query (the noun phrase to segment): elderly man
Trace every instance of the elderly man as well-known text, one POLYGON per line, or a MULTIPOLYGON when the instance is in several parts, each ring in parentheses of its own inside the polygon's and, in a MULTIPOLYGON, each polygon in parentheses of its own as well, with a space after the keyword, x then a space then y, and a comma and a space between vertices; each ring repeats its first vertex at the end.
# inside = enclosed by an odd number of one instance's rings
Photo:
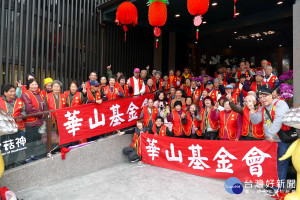
POLYGON ((266 85, 267 84, 264 80, 264 76, 262 71, 257 71, 255 77, 255 82, 252 82, 252 84, 249 77, 248 77, 244 84, 243 89, 248 92, 249 91, 257 92, 262 85, 266 85))
MULTIPOLYGON (((221 80, 220 80, 217 78, 215 78, 213 84, 213 88, 210 92, 209 96, 213 99, 214 102, 218 101, 225 92, 224 86, 222 85, 221 84, 221 80)), ((208 86, 208 83, 207 84, 208 86)))
POLYGON ((273 69, 271 65, 269 65, 266 67, 264 81, 269 84, 269 85, 271 88, 272 89, 278 85, 279 83, 279 79, 272 73, 273 71, 273 69))
POLYGON ((153 85, 153 81, 150 77, 150 79, 148 79, 147 84, 145 87, 145 93, 149 93, 157 91, 156 90, 155 86, 153 85))
POLYGON ((143 79, 145 86, 147 83, 147 79, 148 81, 147 74, 147 70, 141 70, 140 77, 141 78, 143 79))
MULTIPOLYGON (((285 182, 288 167, 289 163, 289 159, 283 161, 279 161, 278 159, 284 155, 289 147, 291 143, 285 143, 281 141, 277 133, 281 130, 285 131, 290 130, 290 127, 286 126, 282 123, 282 118, 289 109, 288 105, 285 101, 272 98, 272 93, 271 89, 269 85, 265 85, 260 88, 259 93, 262 99, 262 106, 256 111, 253 104, 249 104, 247 105, 250 111, 250 119, 253 124, 263 123, 264 130, 266 138, 271 142, 278 142, 277 156, 277 163, 278 177, 281 182, 285 182)), ((278 188, 273 188, 276 189, 278 188)))
POLYGON ((180 80, 179 82, 178 78, 174 73, 174 69, 170 69, 169 72, 168 86, 169 84, 171 88, 172 87, 178 88, 180 85, 180 80))
POLYGON ((132 87, 132 91, 131 95, 133 96, 134 95, 141 95, 139 94, 143 95, 145 92, 145 85, 143 81, 144 80, 139 77, 140 75, 140 70, 139 68, 135 68, 134 71, 134 76, 130 78, 127 82, 127 84, 128 84, 131 89, 132 87))

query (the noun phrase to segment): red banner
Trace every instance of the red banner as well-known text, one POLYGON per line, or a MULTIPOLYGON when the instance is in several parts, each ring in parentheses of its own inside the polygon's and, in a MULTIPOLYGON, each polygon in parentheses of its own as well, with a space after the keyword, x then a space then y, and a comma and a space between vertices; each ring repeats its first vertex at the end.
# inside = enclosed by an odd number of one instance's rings
POLYGON ((217 178, 223 179, 227 179, 234 176, 244 182, 249 182, 256 183, 260 180, 260 183, 269 184, 277 185, 277 143, 272 143, 268 141, 220 141, 193 139, 187 139, 153 135, 149 134, 142 134, 141 140, 142 160, 145 163, 156 166, 180 171, 201 176, 217 178))
POLYGON ((88 104, 56 110, 57 123, 58 127, 59 137, 59 143, 60 145, 103 134, 128 127, 134 125, 139 117, 141 112, 141 108, 147 104, 148 99, 154 98, 154 93, 141 96, 136 96, 128 98, 106 101, 100 104, 92 103, 93 104, 88 104))

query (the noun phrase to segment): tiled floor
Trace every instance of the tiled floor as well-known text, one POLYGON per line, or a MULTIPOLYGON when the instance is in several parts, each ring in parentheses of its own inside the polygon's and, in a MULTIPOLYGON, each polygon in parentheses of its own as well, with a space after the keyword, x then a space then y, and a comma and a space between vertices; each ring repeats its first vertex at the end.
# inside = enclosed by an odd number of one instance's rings
POLYGON ((229 194, 225 191, 224 186, 225 180, 207 178, 147 165, 140 163, 124 163, 86 175, 60 181, 43 186, 34 187, 17 193, 19 199, 30 200, 96 200, 100 199, 133 200, 171 199, 186 200, 191 199, 202 200, 267 200, 272 199, 258 190, 253 189, 247 193, 245 189, 242 194, 238 195, 229 194))

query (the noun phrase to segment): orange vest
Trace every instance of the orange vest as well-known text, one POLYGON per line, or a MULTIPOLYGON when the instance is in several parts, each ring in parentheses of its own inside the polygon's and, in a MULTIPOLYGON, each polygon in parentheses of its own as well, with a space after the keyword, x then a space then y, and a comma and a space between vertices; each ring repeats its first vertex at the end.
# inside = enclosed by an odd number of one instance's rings
POLYGON ((262 122, 258 124, 253 124, 250 120, 250 114, 249 109, 245 106, 243 110, 243 120, 242 135, 244 136, 248 136, 249 132, 249 127, 252 126, 252 133, 254 138, 260 139, 264 139, 265 138, 264 127, 263 129, 263 124, 262 122))
POLYGON ((77 91, 74 95, 73 100, 72 98, 72 102, 70 102, 70 98, 69 97, 70 91, 65 91, 64 94, 68 103, 69 107, 72 107, 77 106, 82 104, 81 93, 77 91))
MULTIPOLYGON (((276 113, 275 112, 276 106, 279 101, 281 101, 282 100, 278 100, 278 101, 276 101, 272 107, 270 114, 272 118, 273 122, 274 121, 276 113)), ((286 131, 290 130, 292 128, 283 124, 282 125, 281 130, 286 131)), ((262 113, 263 125, 265 122, 265 107, 263 107, 262 109, 262 113)), ((276 134, 279 139, 278 133, 276 134)))
MULTIPOLYGON (((24 103, 20 98, 16 98, 16 99, 13 110, 12 114, 9 116, 14 117, 15 117, 19 116, 21 112, 24 105, 24 103)), ((3 98, 4 97, 0 97, 0 108, 2 108, 5 112, 9 112, 8 111, 7 107, 6 102, 3 98)), ((18 122, 15 120, 19 130, 25 130, 25 125, 23 120, 19 122, 18 122)))
POLYGON ((113 87, 113 92, 111 92, 109 84, 108 86, 104 87, 104 91, 107 92, 106 96, 108 100, 115 99, 116 99, 120 98, 119 93, 119 88, 116 86, 113 87))
MULTIPOLYGON (((59 105, 56 105, 54 94, 51 92, 46 95, 47 101, 48 106, 49 110, 54 110, 62 108, 65 108, 66 106, 66 98, 64 94, 59 94, 59 105)), ((55 112, 54 112, 51 113, 52 121, 53 123, 55 120, 55 112)))
POLYGON ((222 138, 224 137, 225 129, 227 130, 228 137, 230 140, 234 140, 236 139, 237 131, 238 131, 237 122, 238 114, 233 111, 232 110, 227 120, 225 122, 225 111, 221 111, 220 114, 220 122, 219 137, 222 138))
POLYGON ((177 76, 173 75, 174 76, 169 76, 168 83, 171 87, 171 82, 173 85, 173 87, 178 88, 177 83, 177 76))
POLYGON ((142 111, 143 113, 143 118, 144 126, 147 127, 148 127, 150 120, 152 120, 152 123, 155 127, 154 123, 157 116, 158 112, 157 108, 153 106, 152 109, 152 113, 151 117, 148 111, 148 106, 144 106, 142 111))
MULTIPOLYGON (((257 89, 258 87, 256 82, 253 82, 251 85, 251 86, 250 90, 256 93, 257 91, 257 89)), ((267 84, 267 83, 263 81, 261 85, 262 86, 267 84)))
POLYGON ((93 101, 101 100, 101 94, 99 90, 97 91, 96 92, 96 98, 95 98, 90 90, 87 90, 87 96, 88 100, 95 100, 93 101))
POLYGON ((210 93, 209 95, 214 101, 215 103, 217 100, 217 99, 219 92, 218 90, 213 89, 210 93))
MULTIPOLYGON (((189 111, 187 114, 187 124, 185 125, 181 125, 183 126, 183 130, 186 136, 187 136, 191 135, 192 130, 192 126, 194 126, 196 129, 199 125, 200 123, 201 122, 197 121, 196 117, 194 117, 193 121, 190 113, 189 111)), ((202 134, 203 133, 199 131, 201 130, 197 130, 196 132, 198 136, 201 136, 202 134)))
MULTIPOLYGON (((167 136, 166 131, 167 127, 164 125, 162 125, 162 126, 158 134, 158 135, 163 136, 167 136)), ((153 126, 152 130, 155 135, 157 134, 156 125, 153 125, 153 126)))
POLYGON ((117 86, 118 86, 120 91, 124 94, 124 97, 128 97, 129 95, 129 85, 127 84, 124 85, 124 90, 123 88, 118 82, 117 86))
POLYGON ((272 75, 268 82, 269 85, 272 89, 274 86, 275 82, 277 78, 274 74, 273 77, 272 75))
MULTIPOLYGON (((139 93, 142 89, 143 83, 143 79, 139 78, 138 81, 139 93)), ((134 88, 135 86, 133 77, 131 77, 130 80, 130 84, 133 89, 133 91, 132 95, 134 95, 135 88, 134 90, 134 88)))
POLYGON ((218 129, 219 126, 218 121, 215 121, 211 120, 211 114, 213 107, 211 107, 208 113, 208 115, 206 119, 205 116, 205 112, 206 108, 202 108, 201 111, 201 118, 200 127, 199 134, 197 135, 201 136, 203 132, 204 128, 205 130, 204 124, 205 126, 205 121, 203 120, 207 120, 206 123, 209 123, 210 127, 214 130, 213 131, 219 130, 218 129))
MULTIPOLYGON (((173 118, 172 122, 173 126, 172 128, 173 130, 174 136, 180 136, 182 132, 183 129, 181 121, 181 117, 176 110, 173 110, 172 112, 173 118)), ((181 112, 185 114, 187 112, 183 111, 181 112)))
MULTIPOLYGON (((27 90, 23 93, 26 94, 31 101, 31 103, 35 108, 39 109, 39 103, 37 99, 35 97, 31 91, 27 90)), ((25 121, 25 123, 35 123, 33 122, 37 121, 38 117, 30 117, 29 115, 25 121)), ((41 98, 43 99, 42 96, 41 98)))

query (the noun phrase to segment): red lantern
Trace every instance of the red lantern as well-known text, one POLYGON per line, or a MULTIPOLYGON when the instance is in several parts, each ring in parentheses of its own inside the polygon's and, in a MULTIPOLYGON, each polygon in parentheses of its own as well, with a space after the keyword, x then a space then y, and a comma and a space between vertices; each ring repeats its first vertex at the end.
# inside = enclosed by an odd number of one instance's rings
POLYGON ((166 0, 149 0, 148 3, 149 7, 148 14, 148 18, 150 25, 154 27, 154 34, 157 38, 156 39, 156 47, 157 49, 158 42, 158 38, 161 34, 161 31, 159 27, 164 26, 167 20, 167 8, 166 4, 169 2, 166 0))
POLYGON ((132 24, 133 26, 137 25, 138 17, 138 13, 137 9, 133 3, 129 2, 122 2, 124 3, 120 4, 117 10, 116 15, 115 23, 117 23, 117 25, 123 26, 123 30, 125 31, 125 43, 126 41, 126 34, 128 30, 128 25, 132 24))
POLYGON ((202 15, 204 15, 207 11, 209 7, 209 0, 187 0, 187 6, 188 10, 191 15, 195 16, 194 20, 194 24, 197 28, 196 33, 196 39, 198 39, 198 34, 199 30, 198 27, 202 22, 202 15))

